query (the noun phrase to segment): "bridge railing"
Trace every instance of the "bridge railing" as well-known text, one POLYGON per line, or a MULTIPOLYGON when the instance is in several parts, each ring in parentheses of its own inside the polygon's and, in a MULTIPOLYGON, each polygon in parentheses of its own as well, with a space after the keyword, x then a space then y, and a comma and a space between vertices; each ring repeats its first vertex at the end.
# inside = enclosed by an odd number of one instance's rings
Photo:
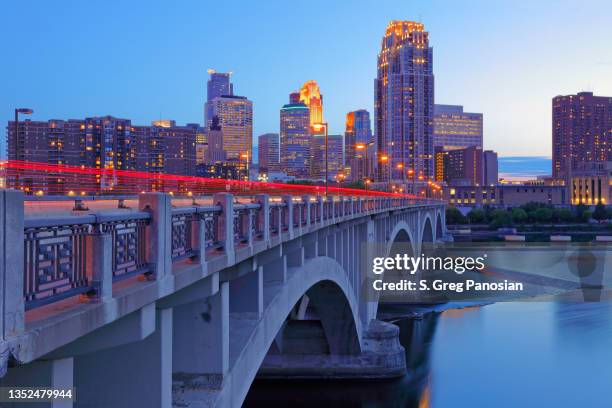
MULTIPOLYGON (((147 193, 139 196, 138 210, 104 211, 87 214, 76 212, 71 215, 38 217, 24 216, 24 193, 12 190, 0 190, 5 198, 0 201, 0 217, 3 221, 2 238, 4 242, 1 282, 11 301, 4 301, 3 314, 16 312, 16 320, 23 319, 24 312, 77 296, 88 301, 98 301, 112 297, 114 282, 142 275, 151 281, 173 273, 174 264, 185 261, 202 263, 216 256, 233 254, 236 250, 263 242, 268 246, 280 239, 291 239, 295 234, 337 222, 348 217, 362 216, 385 210, 432 203, 403 197, 353 197, 291 196, 271 197, 265 194, 238 198, 226 193, 213 194, 211 205, 192 205, 173 207, 171 197, 163 193, 147 193)), ((22 328, 23 322, 12 325, 22 328)))

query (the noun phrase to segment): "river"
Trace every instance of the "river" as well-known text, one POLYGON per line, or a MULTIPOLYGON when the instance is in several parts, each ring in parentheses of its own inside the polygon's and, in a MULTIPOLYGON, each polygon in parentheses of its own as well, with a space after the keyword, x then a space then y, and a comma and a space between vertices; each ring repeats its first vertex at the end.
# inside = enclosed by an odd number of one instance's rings
POLYGON ((397 322, 401 331, 401 341, 406 350, 410 374, 397 380, 360 382, 322 381, 255 381, 245 402, 245 407, 391 407, 445 408, 450 407, 556 407, 612 407, 612 303, 607 301, 590 303, 559 301, 514 301, 427 314, 423 319, 407 319, 397 322))

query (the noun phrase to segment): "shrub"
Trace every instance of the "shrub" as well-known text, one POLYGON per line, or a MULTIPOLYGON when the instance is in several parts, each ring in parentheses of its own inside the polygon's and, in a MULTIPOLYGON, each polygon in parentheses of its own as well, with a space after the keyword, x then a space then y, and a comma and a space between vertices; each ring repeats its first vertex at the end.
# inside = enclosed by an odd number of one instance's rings
POLYGON ((446 210, 446 223, 450 225, 463 224, 467 223, 467 217, 466 217, 455 207, 448 207, 446 210))
POLYGON ((481 208, 474 208, 467 214, 468 220, 469 218, 470 223, 478 224, 483 223, 486 221, 486 215, 485 211, 481 208))
POLYGON ((527 212, 521 208, 514 208, 512 211, 511 216, 513 221, 520 224, 524 223, 528 218, 527 212))

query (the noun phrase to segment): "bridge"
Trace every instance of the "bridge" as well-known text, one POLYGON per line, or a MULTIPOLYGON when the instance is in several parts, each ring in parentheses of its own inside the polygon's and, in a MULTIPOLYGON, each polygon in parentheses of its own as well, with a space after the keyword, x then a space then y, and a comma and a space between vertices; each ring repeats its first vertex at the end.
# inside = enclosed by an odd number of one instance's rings
POLYGON ((408 242, 417 254, 423 242, 438 242, 445 234, 445 216, 442 202, 389 194, 307 195, 288 188, 285 195, 215 193, 204 197, 179 199, 167 193, 143 193, 131 199, 92 201, 76 200, 75 211, 63 211, 62 201, 33 201, 18 190, 0 190, 0 386, 75 387, 76 402, 61 402, 53 406, 102 407, 241 406, 255 375, 353 378, 402 376, 406 364, 395 327, 376 320, 378 303, 362 294, 365 277, 362 253, 367 243, 382 243, 387 255, 395 242, 408 242))

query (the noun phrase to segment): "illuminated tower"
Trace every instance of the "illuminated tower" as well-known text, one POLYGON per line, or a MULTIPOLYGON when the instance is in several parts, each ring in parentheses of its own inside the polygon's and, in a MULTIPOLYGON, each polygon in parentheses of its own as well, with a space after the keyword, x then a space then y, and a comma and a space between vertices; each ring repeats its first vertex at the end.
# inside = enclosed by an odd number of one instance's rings
POLYGON ((219 96, 213 99, 210 103, 212 106, 212 115, 218 117, 219 125, 221 128, 223 140, 223 149, 226 153, 228 160, 234 160, 239 161, 242 156, 246 154, 250 163, 252 156, 253 114, 253 103, 244 96, 233 95, 229 96, 219 96))
POLYGON ((345 163, 349 170, 349 175, 351 180, 363 180, 364 177, 370 177, 369 169, 372 167, 369 163, 375 156, 374 144, 372 141, 372 135, 370 123, 370 115, 368 111, 364 109, 349 112, 346 117, 345 140, 345 163))
POLYGON ((434 82, 433 69, 433 49, 429 46, 428 35, 423 24, 409 21, 391 21, 387 27, 377 62, 377 77, 375 81, 375 132, 378 149, 378 169, 377 176, 380 181, 390 181, 396 183, 406 182, 409 188, 422 193, 427 181, 434 178, 433 151, 434 82))
POLYGON ((315 124, 323 123, 323 97, 320 92, 320 89, 316 81, 310 80, 305 82, 301 89, 300 88, 299 97, 300 101, 310 108, 310 124, 311 128, 315 124))

